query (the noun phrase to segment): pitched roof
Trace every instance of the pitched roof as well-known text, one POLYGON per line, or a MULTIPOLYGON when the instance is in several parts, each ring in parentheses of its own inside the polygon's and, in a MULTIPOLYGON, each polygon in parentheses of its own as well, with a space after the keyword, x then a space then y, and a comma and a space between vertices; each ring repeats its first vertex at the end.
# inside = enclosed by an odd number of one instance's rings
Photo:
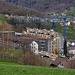
POLYGON ((65 68, 68 68, 75 69, 75 60, 67 60, 60 62, 63 64, 65 68))
POLYGON ((57 57, 59 58, 54 59, 56 60, 51 63, 57 65, 62 61, 67 60, 67 58, 57 57))
POLYGON ((66 58, 62 58, 58 57, 59 58, 55 58, 57 59, 51 63, 51 65, 55 65, 57 67, 61 62, 64 66, 64 68, 68 68, 75 69, 75 60, 71 60, 66 58))

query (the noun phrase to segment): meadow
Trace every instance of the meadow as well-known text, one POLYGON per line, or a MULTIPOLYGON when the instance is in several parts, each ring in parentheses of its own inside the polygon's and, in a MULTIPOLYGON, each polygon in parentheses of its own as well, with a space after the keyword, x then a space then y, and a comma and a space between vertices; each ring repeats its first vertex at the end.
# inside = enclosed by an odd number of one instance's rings
POLYGON ((3 62, 0 61, 0 75, 75 75, 75 70, 73 69, 65 69, 57 68, 43 67, 37 66, 25 65, 21 65, 17 63, 5 62, 1 61, 3 62))

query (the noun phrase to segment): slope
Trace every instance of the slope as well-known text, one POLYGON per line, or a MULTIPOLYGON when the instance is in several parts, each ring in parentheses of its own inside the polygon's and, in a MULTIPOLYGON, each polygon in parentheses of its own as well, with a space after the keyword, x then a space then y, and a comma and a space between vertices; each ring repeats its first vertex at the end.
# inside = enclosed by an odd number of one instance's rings
POLYGON ((13 63, 4 62, 0 62, 0 75, 74 75, 75 74, 75 70, 71 69, 73 70, 69 69, 65 69, 51 68, 44 67, 32 66, 24 65, 20 65, 13 63))
POLYGON ((18 5, 26 7, 35 9, 41 11, 42 11, 45 12, 43 11, 48 12, 53 11, 62 12, 69 9, 70 7, 75 6, 75 0, 2 0, 4 1, 18 5))
POLYGON ((35 15, 38 16, 43 14, 39 12, 32 9, 27 8, 25 7, 17 6, 12 4, 12 5, 1 0, 0 1, 0 13, 6 14, 7 12, 7 14, 20 15, 29 15, 27 14, 31 15, 35 15))

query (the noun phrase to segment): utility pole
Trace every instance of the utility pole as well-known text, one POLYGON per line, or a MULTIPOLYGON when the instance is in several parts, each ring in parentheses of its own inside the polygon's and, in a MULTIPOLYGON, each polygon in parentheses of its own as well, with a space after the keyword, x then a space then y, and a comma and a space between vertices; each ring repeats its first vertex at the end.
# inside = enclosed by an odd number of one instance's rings
POLYGON ((3 45, 3 50, 5 50, 5 45, 4 36, 4 32, 5 34, 4 29, 5 23, 1 24, 3 25, 2 29, 2 33, 3 45))
POLYGON ((3 44, 3 50, 5 50, 5 44, 4 41, 5 43, 4 38, 4 29, 2 32, 3 44))
POLYGON ((7 31, 7 52, 9 48, 8 45, 9 41, 8 43, 9 39, 9 31, 7 31))

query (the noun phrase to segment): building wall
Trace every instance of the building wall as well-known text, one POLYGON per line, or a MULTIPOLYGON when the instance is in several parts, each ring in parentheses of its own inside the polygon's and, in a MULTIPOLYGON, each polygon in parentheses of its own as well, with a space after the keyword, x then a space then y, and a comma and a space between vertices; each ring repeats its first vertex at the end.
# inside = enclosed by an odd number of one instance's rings
POLYGON ((38 54, 39 50, 38 52, 38 46, 37 42, 33 41, 31 44, 31 51, 32 51, 36 54, 38 54))
MULTIPOLYGON (((52 53, 53 52, 53 49, 54 47, 53 46, 54 46, 54 42, 53 42, 53 39, 36 39, 35 42, 32 42, 32 45, 33 43, 36 45, 33 45, 34 48, 31 48, 31 50, 33 50, 35 52, 35 49, 36 51, 41 52, 41 51, 46 51, 46 52, 52 53), (36 43, 35 43, 36 42, 36 43)), ((59 51, 61 51, 62 48, 63 48, 63 41, 62 38, 60 36, 56 36, 56 49, 58 53, 59 51)))
MULTIPOLYGON (((57 32, 56 39, 56 48, 57 52, 61 51, 63 47, 64 40, 62 38, 63 36, 58 33, 57 32)), ((53 52, 54 42, 53 40, 55 39, 51 39, 49 40, 48 41, 48 52, 52 53, 53 52)))
MULTIPOLYGON (((40 39, 35 38, 37 39, 35 41, 38 45, 38 51, 41 52, 39 51, 44 51, 52 53, 53 51, 54 41, 53 43, 54 36, 53 38, 55 32, 56 34, 56 50, 59 51, 62 49, 63 49, 63 36, 59 33, 52 31, 54 30, 49 31, 51 30, 47 31, 46 29, 42 29, 44 30, 33 28, 35 29, 28 28, 27 31, 28 36, 29 35, 36 36, 40 36, 40 39), (45 36, 50 37, 48 39, 45 37, 45 39, 43 38, 42 40, 41 37, 43 37, 45 36), (51 39, 51 37, 52 37, 52 38, 51 39)), ((35 47, 33 50, 34 52, 35 47)))
POLYGON ((53 51, 53 40, 48 40, 48 52, 52 53, 53 51))
POLYGON ((59 51, 63 49, 64 39, 62 35, 63 34, 57 33, 56 39, 57 41, 57 50, 59 51))
POLYGON ((44 39, 40 39, 36 41, 38 43, 38 47, 39 51, 48 51, 48 40, 44 39))

